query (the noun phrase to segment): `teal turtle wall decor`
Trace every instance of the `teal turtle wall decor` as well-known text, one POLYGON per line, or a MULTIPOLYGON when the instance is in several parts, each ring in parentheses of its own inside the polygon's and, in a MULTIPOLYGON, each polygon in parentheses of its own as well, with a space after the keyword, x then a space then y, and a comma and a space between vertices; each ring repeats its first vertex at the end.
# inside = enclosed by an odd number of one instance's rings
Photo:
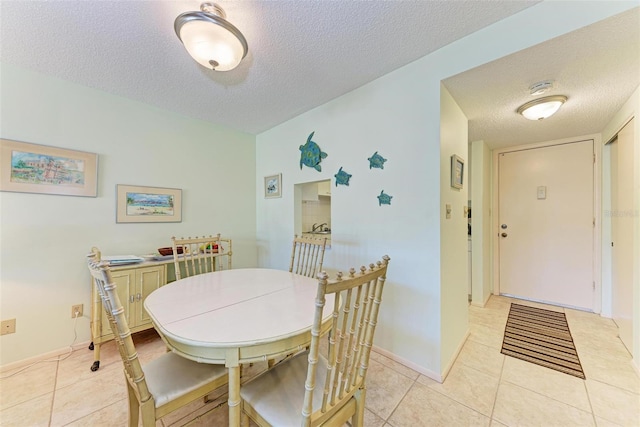
POLYGON ((343 167, 340 167, 338 173, 334 175, 336 184, 335 184, 337 188, 338 184, 343 185, 349 186, 349 179, 353 176, 345 171, 343 171, 343 167))
POLYGON ((320 162, 327 157, 327 153, 321 151, 320 147, 312 139, 315 132, 311 132, 307 139, 306 145, 300 145, 299 150, 301 151, 300 164, 300 168, 301 170, 303 165, 313 168, 320 172, 321 170, 320 162))
POLYGON ((392 196, 389 195, 384 193, 384 190, 382 190, 379 196, 377 196, 379 202, 379 206, 384 205, 382 204, 390 205, 391 203, 392 196))
POLYGON ((377 151, 367 160, 370 162, 370 169, 373 168, 377 168, 384 169, 384 162, 388 161, 380 155, 379 155, 377 151))

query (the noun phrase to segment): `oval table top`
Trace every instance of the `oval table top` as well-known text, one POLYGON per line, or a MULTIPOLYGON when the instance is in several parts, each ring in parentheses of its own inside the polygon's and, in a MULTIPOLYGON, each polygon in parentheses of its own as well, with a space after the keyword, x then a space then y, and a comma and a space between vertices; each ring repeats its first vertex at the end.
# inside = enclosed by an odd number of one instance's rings
MULTIPOLYGON (((189 277, 168 284, 152 292, 144 301, 144 306, 157 329, 170 341, 190 346, 224 348, 237 348, 278 341, 309 331, 313 322, 318 279, 272 269, 249 268, 226 270, 189 277)), ((332 296, 327 296, 327 306, 332 304, 332 296)))

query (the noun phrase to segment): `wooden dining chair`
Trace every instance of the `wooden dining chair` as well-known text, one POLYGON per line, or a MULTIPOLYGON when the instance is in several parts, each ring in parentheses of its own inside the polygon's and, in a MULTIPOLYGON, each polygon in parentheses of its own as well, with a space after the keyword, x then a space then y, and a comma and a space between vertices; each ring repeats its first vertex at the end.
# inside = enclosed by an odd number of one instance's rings
POLYGON ((246 383, 241 388, 243 423, 248 426, 248 417, 260 426, 341 426, 350 419, 352 427, 361 427, 363 423, 366 390, 365 384, 371 349, 384 287, 389 257, 384 256, 382 261, 370 265, 369 270, 362 266, 358 274, 353 268, 345 279, 340 272, 336 280, 329 280, 325 271, 318 274, 318 289, 315 301, 308 301, 316 306, 311 335, 310 349, 299 353, 246 383), (329 315, 324 311, 325 295, 335 294, 334 303, 329 307, 331 327, 326 338, 321 338, 320 333, 323 320, 329 315), (320 355, 320 340, 327 338, 329 343, 320 355))
POLYGON ((289 270, 291 272, 309 277, 315 277, 318 272, 322 271, 323 261, 327 239, 326 237, 321 238, 317 238, 309 236, 301 236, 295 235, 293 241, 293 245, 289 270))
POLYGON ((108 263, 97 259, 96 253, 92 252, 87 258, 89 269, 103 305, 122 359, 127 386, 129 407, 129 427, 137 427, 141 412, 142 426, 156 426, 156 421, 167 414, 210 394, 215 390, 227 384, 228 378, 226 368, 222 365, 199 363, 182 357, 170 352, 163 354, 142 367, 125 316, 123 307, 116 291, 116 285, 112 278, 108 263))
POLYGON ((208 237, 182 238, 171 237, 172 243, 176 280, 183 278, 214 271, 218 271, 232 268, 232 240, 227 238, 221 238, 220 234, 208 237))

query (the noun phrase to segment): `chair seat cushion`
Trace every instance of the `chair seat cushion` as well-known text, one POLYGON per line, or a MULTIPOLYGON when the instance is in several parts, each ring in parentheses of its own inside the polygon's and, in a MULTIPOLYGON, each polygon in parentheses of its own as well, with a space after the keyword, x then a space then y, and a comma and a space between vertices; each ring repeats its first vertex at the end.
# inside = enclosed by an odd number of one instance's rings
POLYGON ((150 392, 154 398, 156 407, 160 407, 168 402, 224 376, 227 376, 226 368, 222 365, 199 363, 169 352, 144 365, 143 369, 148 387, 150 392))
MULTIPOLYGON (((304 399, 305 381, 307 376, 308 360, 308 351, 305 351, 280 364, 241 387, 241 398, 252 407, 270 424, 274 426, 294 426, 300 424, 304 399)), ((317 380, 313 396, 313 411, 319 409, 322 403, 323 391, 327 368, 327 361, 323 357, 319 357, 316 376, 317 380)))

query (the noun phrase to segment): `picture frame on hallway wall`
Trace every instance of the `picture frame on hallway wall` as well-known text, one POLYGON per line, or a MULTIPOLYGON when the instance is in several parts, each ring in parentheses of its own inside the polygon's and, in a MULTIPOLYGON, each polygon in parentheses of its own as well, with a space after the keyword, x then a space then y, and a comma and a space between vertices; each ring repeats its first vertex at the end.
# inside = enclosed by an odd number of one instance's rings
POLYGON ((465 170, 464 169, 464 160, 459 156, 455 154, 451 156, 451 187, 458 189, 463 189, 463 182, 465 170))
POLYGON ((173 188, 151 187, 142 186, 124 185, 116 185, 116 223, 147 223, 170 222, 182 222, 182 190, 173 188))
POLYGON ((0 191, 74 196, 97 197, 97 166, 98 154, 5 139, 0 139, 0 191))
POLYGON ((265 198, 278 198, 282 197, 282 174, 277 174, 264 177, 264 190, 265 198))

